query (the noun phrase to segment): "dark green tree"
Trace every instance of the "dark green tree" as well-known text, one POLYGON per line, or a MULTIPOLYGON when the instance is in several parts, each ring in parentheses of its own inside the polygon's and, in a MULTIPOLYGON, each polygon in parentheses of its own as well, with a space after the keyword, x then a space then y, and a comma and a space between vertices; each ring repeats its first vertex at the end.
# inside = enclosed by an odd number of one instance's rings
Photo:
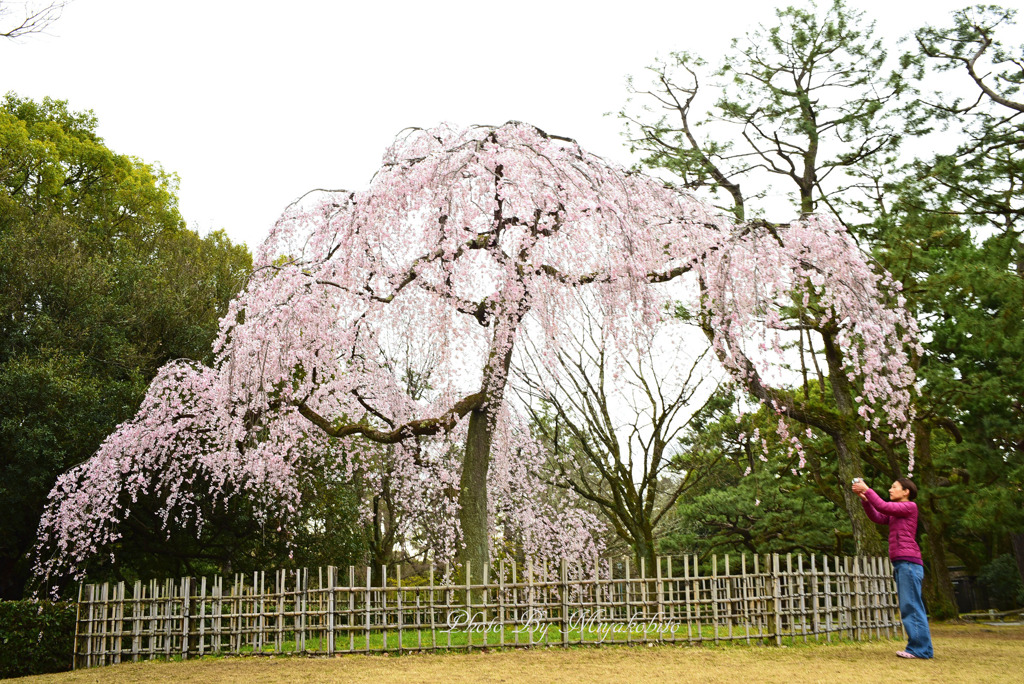
POLYGON ((835 468, 832 442, 816 431, 803 440, 807 466, 799 471, 799 456, 776 434, 777 415, 763 406, 753 413, 740 413, 740 400, 733 388, 722 389, 697 415, 682 439, 675 466, 687 470, 708 462, 716 465, 679 503, 675 526, 662 542, 662 549, 676 553, 697 553, 703 557, 720 552, 830 554, 847 554, 855 550, 843 499, 834 486, 835 468))
POLYGON ((219 231, 202 238, 186 227, 177 209, 176 178, 158 168, 108 149, 97 133, 97 121, 91 112, 72 112, 63 101, 45 99, 39 103, 9 94, 0 101, 0 397, 0 505, 9 513, 0 527, 0 596, 19 597, 29 573, 29 556, 44 501, 57 475, 87 458, 118 423, 133 415, 155 370, 172 358, 206 359, 228 301, 243 283, 252 261, 244 245, 234 245, 219 231))
POLYGON ((123 535, 112 549, 116 562, 108 555, 99 554, 89 565, 89 580, 133 581, 140 579, 254 572, 278 568, 313 568, 329 566, 362 565, 370 562, 372 527, 363 520, 360 509, 362 492, 358 482, 347 477, 339 467, 346 456, 339 454, 337 460, 309 459, 303 463, 302 486, 302 505, 295 516, 286 521, 267 514, 267 507, 249 495, 235 495, 218 504, 203 494, 213 484, 196 479, 192 488, 202 512, 203 525, 199 529, 193 524, 163 528, 160 502, 154 497, 138 501, 132 506, 132 513, 121 526, 123 535))
POLYGON ((1014 24, 1015 10, 980 5, 954 12, 949 26, 920 28, 914 35, 917 50, 904 56, 904 64, 933 83, 941 83, 943 90, 920 99, 907 109, 906 118, 923 133, 942 141, 934 155, 914 161, 889 193, 896 198, 876 222, 887 236, 891 225, 899 225, 910 245, 930 241, 939 249, 928 250, 924 264, 918 254, 897 253, 890 236, 883 262, 917 289, 928 339, 919 372, 926 382, 921 397, 945 447, 940 453, 921 452, 937 466, 921 472, 947 501, 929 523, 940 527, 957 555, 975 572, 1001 554, 1012 550, 1024 578, 1024 388, 1024 174, 1024 102, 1020 90, 1024 77, 1024 45, 1005 46, 998 36, 1014 24), (963 97, 951 96, 955 92, 972 93, 963 97))
MULTIPOLYGON (((912 82, 939 84, 943 91, 913 99, 900 111, 909 134, 930 141, 935 154, 903 163, 894 159, 852 170, 871 191, 844 203, 855 213, 871 221, 855 227, 882 266, 902 283, 906 304, 918 319, 924 350, 915 360, 921 384, 915 425, 917 470, 922 486, 921 508, 930 607, 936 615, 955 615, 955 599, 946 569, 956 556, 974 572, 1015 543, 1024 559, 1024 537, 1020 537, 1022 413, 1021 317, 1024 310, 1020 230, 1022 166, 1020 162, 1023 138, 1018 90, 1021 78, 1020 59, 997 41, 996 30, 1012 22, 1014 12, 994 7, 978 7, 953 13, 953 27, 920 29, 915 35, 916 50, 901 57, 901 67, 912 82), (972 90, 977 96, 959 97, 950 94, 972 90)), ((896 447, 881 435, 868 447, 877 462, 885 463, 896 447)), ((897 477, 896 468, 875 470, 882 477, 897 477)))

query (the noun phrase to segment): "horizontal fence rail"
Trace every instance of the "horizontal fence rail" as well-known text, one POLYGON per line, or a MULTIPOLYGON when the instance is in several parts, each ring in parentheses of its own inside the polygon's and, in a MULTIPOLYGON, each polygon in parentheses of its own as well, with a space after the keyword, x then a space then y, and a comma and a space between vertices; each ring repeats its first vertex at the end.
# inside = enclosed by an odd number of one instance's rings
POLYGON ((192 658, 207 655, 324 655, 484 648, 646 643, 689 643, 735 641, 783 644, 783 640, 891 638, 901 634, 892 568, 888 558, 757 555, 743 555, 699 561, 695 556, 659 557, 654 569, 624 561, 597 560, 587 568, 567 563, 521 567, 506 561, 485 569, 474 581, 455 581, 449 571, 402 579, 400 566, 392 579, 382 567, 382 581, 373 585, 369 568, 283 570, 222 577, 126 583, 85 584, 80 587, 74 663, 76 668, 152 659, 192 658))

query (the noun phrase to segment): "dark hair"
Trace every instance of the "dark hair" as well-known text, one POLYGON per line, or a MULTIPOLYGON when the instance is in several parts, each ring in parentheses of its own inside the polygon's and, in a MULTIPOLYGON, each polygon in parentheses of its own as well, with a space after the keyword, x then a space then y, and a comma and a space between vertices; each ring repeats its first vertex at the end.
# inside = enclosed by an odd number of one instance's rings
POLYGON ((916 499, 918 489, 915 483, 910 478, 900 478, 896 481, 901 485, 903 489, 909 491, 909 500, 912 501, 916 499))

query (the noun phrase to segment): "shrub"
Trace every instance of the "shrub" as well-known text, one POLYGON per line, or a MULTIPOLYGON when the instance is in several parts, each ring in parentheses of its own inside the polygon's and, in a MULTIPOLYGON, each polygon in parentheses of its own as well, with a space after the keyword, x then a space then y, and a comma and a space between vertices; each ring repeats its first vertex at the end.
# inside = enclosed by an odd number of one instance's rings
POLYGON ((1007 610, 1024 605, 1024 589, 1016 563, 1012 555, 1005 554, 995 559, 981 570, 978 577, 979 584, 986 590, 990 602, 998 610, 1007 610))
POLYGON ((70 670, 72 666, 76 613, 75 602, 22 601, 0 601, 0 678, 5 678, 70 670))

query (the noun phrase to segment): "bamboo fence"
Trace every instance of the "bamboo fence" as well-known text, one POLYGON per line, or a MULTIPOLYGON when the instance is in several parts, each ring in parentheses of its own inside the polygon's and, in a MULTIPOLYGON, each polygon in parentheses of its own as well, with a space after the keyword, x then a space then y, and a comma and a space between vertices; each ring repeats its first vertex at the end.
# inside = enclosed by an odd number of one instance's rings
POLYGON ((222 577, 126 583, 85 584, 80 587, 74 653, 75 668, 152 659, 185 659, 213 655, 319 655, 519 647, 646 643, 688 643, 738 641, 779 644, 795 640, 891 638, 902 634, 892 568, 887 558, 757 555, 743 554, 700 560, 695 556, 659 557, 654 569, 621 561, 596 560, 588 568, 567 564, 520 567, 503 561, 479 574, 475 582, 453 579, 449 569, 403 580, 400 567, 391 579, 382 567, 383 586, 372 586, 370 568, 335 567, 235 574, 229 583, 222 577))

